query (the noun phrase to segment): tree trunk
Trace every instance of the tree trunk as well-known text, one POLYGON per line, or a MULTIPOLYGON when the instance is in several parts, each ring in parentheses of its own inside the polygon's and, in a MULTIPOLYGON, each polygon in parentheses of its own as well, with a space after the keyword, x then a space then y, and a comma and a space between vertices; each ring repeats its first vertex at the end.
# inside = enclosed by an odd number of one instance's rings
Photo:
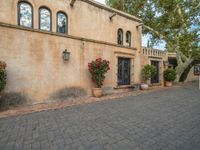
MULTIPOLYGON (((193 59, 191 58, 187 60, 183 63, 181 64, 178 63, 178 67, 177 65, 176 70, 177 75, 176 78, 176 82, 179 82, 180 80, 181 75, 184 73, 185 69, 187 69, 189 65, 193 62, 193 59)), ((179 62, 178 60, 177 62, 179 62)))

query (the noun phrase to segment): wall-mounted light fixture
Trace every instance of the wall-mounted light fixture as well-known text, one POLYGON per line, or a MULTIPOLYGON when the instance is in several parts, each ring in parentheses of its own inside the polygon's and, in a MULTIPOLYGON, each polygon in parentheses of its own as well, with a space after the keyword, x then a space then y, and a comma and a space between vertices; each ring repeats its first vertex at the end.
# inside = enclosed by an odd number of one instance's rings
POLYGON ((109 16, 110 20, 113 20, 111 19, 117 15, 118 14, 114 13, 109 16))
POLYGON ((75 0, 71 0, 70 5, 72 7, 73 7, 75 2, 77 1, 75 0))
POLYGON ((137 28, 144 25, 145 24, 141 23, 135 27, 137 27, 137 28))
POLYGON ((63 59, 64 61, 68 61, 70 58, 70 52, 66 51, 68 50, 66 48, 63 52, 63 59))

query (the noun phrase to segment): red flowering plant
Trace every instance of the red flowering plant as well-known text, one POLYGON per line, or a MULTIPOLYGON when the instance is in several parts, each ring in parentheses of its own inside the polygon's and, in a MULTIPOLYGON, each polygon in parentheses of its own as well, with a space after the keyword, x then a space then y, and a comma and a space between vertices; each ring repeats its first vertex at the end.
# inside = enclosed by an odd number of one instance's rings
POLYGON ((92 81, 96 83, 94 84, 96 84, 98 88, 101 88, 103 84, 105 78, 105 74, 109 71, 107 70, 110 70, 109 63, 110 65, 110 62, 106 60, 102 60, 101 58, 97 58, 96 60, 89 63, 88 64, 88 68, 92 76, 92 81))
POLYGON ((2 61, 0 61, 0 70, 4 70, 6 67, 6 63, 2 61))

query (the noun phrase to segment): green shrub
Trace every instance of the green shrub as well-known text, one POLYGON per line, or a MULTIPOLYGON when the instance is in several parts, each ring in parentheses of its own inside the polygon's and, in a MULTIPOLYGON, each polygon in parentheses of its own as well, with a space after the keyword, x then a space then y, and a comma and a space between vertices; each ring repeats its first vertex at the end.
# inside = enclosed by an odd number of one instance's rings
POLYGON ((0 69, 0 92, 5 88, 6 84, 6 70, 4 69, 0 69))
POLYGON ((165 70, 164 73, 164 77, 165 81, 174 81, 176 78, 176 71, 173 69, 169 68, 165 70))
POLYGON ((157 71, 156 67, 152 65, 147 64, 147 66, 146 64, 142 70, 142 76, 144 81, 147 82, 147 80, 148 80, 156 75, 157 71))

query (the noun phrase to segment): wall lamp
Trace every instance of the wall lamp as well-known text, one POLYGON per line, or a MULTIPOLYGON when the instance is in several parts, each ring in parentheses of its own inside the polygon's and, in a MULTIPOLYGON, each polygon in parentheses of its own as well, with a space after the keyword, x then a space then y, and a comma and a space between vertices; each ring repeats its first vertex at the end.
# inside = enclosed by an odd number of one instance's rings
POLYGON ((70 5, 72 7, 73 7, 75 2, 77 1, 75 0, 71 0, 70 5))
POLYGON ((68 50, 66 48, 63 52, 63 59, 64 61, 68 61, 70 58, 70 52, 66 51, 68 50))
POLYGON ((111 19, 117 15, 118 14, 114 13, 109 16, 110 20, 113 20, 111 19))
POLYGON ((140 24, 136 26, 137 28, 144 25, 142 22, 141 24, 140 24))

